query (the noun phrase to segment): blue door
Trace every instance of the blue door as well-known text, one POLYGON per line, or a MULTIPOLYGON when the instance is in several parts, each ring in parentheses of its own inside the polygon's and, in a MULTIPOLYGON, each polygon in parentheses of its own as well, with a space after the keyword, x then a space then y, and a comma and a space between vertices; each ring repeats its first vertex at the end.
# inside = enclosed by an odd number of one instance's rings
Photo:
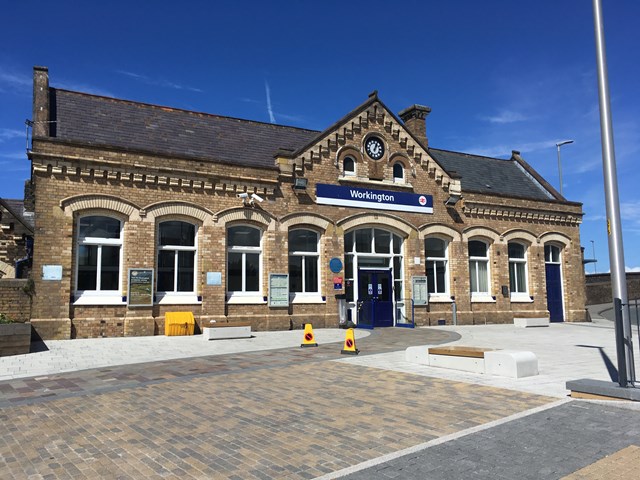
POLYGON ((358 275, 358 327, 364 328, 385 327, 393 326, 393 306, 391 272, 388 270, 359 270, 358 275))
POLYGON ((550 315, 550 322, 562 322, 564 319, 563 310, 563 306, 560 264, 550 263, 546 263, 545 267, 546 271, 546 283, 547 305, 550 315))

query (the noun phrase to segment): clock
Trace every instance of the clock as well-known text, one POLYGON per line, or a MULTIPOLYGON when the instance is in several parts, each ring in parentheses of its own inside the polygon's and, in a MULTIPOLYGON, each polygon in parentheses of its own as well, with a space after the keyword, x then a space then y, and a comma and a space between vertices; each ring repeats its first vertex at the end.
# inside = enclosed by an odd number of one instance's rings
POLYGON ((365 145, 365 149, 367 153, 373 160, 377 160, 381 159, 384 154, 384 145, 381 139, 377 137, 371 137, 367 139, 365 145))

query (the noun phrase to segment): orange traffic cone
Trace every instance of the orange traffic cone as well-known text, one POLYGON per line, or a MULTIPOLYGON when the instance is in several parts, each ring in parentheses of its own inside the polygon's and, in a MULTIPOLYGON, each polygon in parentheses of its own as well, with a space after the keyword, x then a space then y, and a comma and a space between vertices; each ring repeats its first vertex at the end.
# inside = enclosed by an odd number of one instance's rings
POLYGON ((319 345, 315 342, 315 338, 313 333, 312 324, 308 323, 305 326, 304 331, 303 342, 300 347, 316 347, 319 345))
POLYGON ((341 350, 341 354, 356 355, 360 352, 356 347, 355 340, 354 331, 353 327, 346 330, 346 336, 344 344, 344 348, 341 350))

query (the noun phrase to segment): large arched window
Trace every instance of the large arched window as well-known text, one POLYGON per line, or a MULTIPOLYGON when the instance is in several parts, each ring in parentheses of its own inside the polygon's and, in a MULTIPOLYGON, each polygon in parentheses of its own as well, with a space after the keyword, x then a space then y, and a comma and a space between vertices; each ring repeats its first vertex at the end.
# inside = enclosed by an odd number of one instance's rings
POLYGON ((300 299, 306 296, 319 294, 319 249, 318 247, 319 235, 314 231, 306 229, 295 229, 289 231, 288 239, 289 253, 289 271, 290 293, 295 294, 294 299, 300 299))
POLYGON ((161 301, 168 302, 172 297, 189 295, 192 301, 195 294, 195 284, 197 249, 197 229, 196 225, 182 221, 171 220, 159 223, 157 277, 157 290, 161 297, 161 301))
POLYGON ((527 273, 526 248, 525 245, 514 242, 509 242, 508 246, 510 291, 512 300, 523 299, 528 300, 527 273))
POLYGON ((115 218, 98 215, 88 215, 79 218, 77 227, 76 298, 77 303, 122 303, 121 291, 122 253, 122 222, 115 218))
POLYGON ((261 290, 261 238, 262 234, 260 229, 246 225, 228 227, 227 234, 227 290, 229 298, 254 296, 257 300, 261 290))
POLYGON ((489 297, 489 251, 488 246, 485 242, 477 240, 470 240, 468 243, 469 269, 470 273, 470 287, 472 298, 489 297))
POLYGON ((425 238, 426 270, 428 291, 431 296, 448 296, 448 278, 449 278, 447 257, 448 243, 442 239, 434 237, 425 238))

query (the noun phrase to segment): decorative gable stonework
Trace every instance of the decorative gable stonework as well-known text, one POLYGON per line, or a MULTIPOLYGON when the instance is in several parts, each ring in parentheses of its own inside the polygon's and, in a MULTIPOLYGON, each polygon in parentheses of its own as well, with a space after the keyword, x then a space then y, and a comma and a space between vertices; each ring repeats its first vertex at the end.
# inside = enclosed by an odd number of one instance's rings
POLYGON ((290 329, 311 321, 315 327, 338 326, 337 295, 346 295, 350 323, 433 325, 452 321, 454 299, 459 324, 512 322, 514 317, 548 317, 560 314, 565 321, 584 320, 583 270, 579 236, 581 204, 566 201, 516 153, 507 161, 429 148, 424 122, 429 107, 414 105, 396 117, 373 92, 365 102, 322 132, 266 124, 60 90, 48 86, 48 69, 36 67, 31 160, 36 203, 33 324, 43 338, 114 336, 162 334, 165 312, 192 310, 200 329, 214 322, 250 322, 254 330, 290 329), (128 306, 128 269, 151 269, 154 273, 153 300, 149 306, 128 306), (370 209, 365 202, 317 202, 317 185, 346 189, 383 204, 370 209), (270 306, 270 274, 289 274, 289 308, 270 306), (427 276, 429 305, 411 307, 413 278, 427 276), (385 296, 388 308, 367 319, 369 296, 385 296), (548 291, 548 269, 559 272, 560 286, 548 291), (43 279, 44 267, 61 267, 62 278, 43 279), (371 137, 382 141, 382 154, 365 146, 371 137), (548 293, 560 295, 561 312, 547 302, 548 293), (524 251, 525 258, 510 258, 510 253, 524 251), (416 204, 404 209, 399 198, 416 204))

